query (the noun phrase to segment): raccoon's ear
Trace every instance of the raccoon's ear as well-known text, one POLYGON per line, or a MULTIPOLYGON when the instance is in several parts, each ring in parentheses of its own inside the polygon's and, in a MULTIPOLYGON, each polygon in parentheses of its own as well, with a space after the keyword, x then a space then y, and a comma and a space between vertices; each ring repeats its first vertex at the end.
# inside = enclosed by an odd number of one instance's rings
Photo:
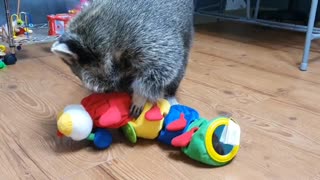
POLYGON ((76 59, 77 61, 78 57, 77 54, 73 53, 70 49, 67 44, 63 43, 61 43, 58 41, 56 41, 51 47, 51 52, 52 52, 61 58, 68 59, 73 58, 71 59, 76 59))

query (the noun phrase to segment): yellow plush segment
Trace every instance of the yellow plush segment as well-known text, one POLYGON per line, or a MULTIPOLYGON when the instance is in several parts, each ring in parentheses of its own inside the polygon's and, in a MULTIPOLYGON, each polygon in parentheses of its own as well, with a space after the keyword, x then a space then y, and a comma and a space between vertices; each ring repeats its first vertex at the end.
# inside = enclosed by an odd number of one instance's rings
POLYGON ((60 111, 57 116, 57 120, 59 120, 61 116, 62 116, 64 112, 62 111, 60 111))
MULTIPOLYGON (((158 136, 160 131, 161 131, 163 124, 164 118, 160 120, 156 121, 150 121, 145 118, 145 114, 152 108, 152 104, 147 102, 141 114, 137 119, 130 122, 129 123, 134 127, 137 137, 148 139, 154 139, 158 136)), ((160 99, 157 104, 160 109, 162 115, 164 116, 168 114, 170 109, 170 104, 167 100, 163 99, 160 99)))
POLYGON ((66 136, 70 136, 72 132, 73 129, 72 118, 69 114, 65 113, 61 115, 58 120, 57 124, 59 132, 60 132, 64 135, 66 136))

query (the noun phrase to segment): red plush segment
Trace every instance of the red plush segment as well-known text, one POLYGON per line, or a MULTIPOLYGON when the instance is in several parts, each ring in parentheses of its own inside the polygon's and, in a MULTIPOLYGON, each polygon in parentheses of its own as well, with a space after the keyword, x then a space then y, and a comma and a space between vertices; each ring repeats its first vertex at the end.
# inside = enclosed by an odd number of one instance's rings
POLYGON ((188 146, 188 145, 190 142, 194 133, 200 128, 197 127, 192 128, 190 131, 189 131, 179 136, 178 136, 173 139, 172 138, 171 144, 175 147, 184 147, 188 146))
POLYGON ((163 114, 162 116, 160 108, 156 105, 154 105, 150 110, 146 112, 145 116, 146 120, 153 121, 159 121, 163 119, 163 114))
POLYGON ((82 100, 81 103, 90 115, 94 122, 95 127, 106 128, 118 128, 128 123, 132 119, 129 112, 131 103, 131 96, 126 93, 93 93, 82 100))
POLYGON ((187 120, 185 118, 184 113, 181 113, 180 116, 180 118, 176 120, 169 124, 166 128, 168 131, 178 131, 182 130, 186 127, 187 123, 187 120))
POLYGON ((101 127, 109 127, 119 123, 120 121, 121 123, 121 113, 118 109, 117 107, 113 106, 111 106, 100 118, 98 122, 101 127))

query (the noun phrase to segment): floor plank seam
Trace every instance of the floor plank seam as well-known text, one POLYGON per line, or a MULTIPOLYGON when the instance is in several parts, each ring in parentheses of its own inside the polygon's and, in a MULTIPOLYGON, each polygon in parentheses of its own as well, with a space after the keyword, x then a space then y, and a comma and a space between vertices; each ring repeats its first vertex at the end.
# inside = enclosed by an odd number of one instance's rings
MULTIPOLYGON (((114 175, 108 172, 105 168, 101 167, 101 165, 96 166, 101 170, 107 174, 115 180, 117 179, 114 175)), ((112 161, 113 161, 113 160, 112 159, 112 161)))
MULTIPOLYGON (((236 40, 232 39, 228 39, 228 40, 233 41, 247 45, 256 46, 264 48, 271 50, 279 50, 279 48, 275 48, 271 45, 267 46, 260 45, 261 43, 264 44, 268 44, 272 43, 267 41, 266 42, 262 42, 256 39, 257 38, 253 38, 245 41, 237 39, 236 40)), ((299 46, 295 45, 302 43, 299 41, 292 41, 278 40, 277 43, 277 45, 282 47, 283 48, 290 48, 301 51, 301 56, 302 54, 303 49, 304 51, 303 43, 299 46), (287 45, 282 45, 282 44, 286 44, 287 45)), ((202 30, 204 28, 200 27, 200 29, 198 29, 197 28, 196 33, 198 33, 198 37, 205 36, 211 38, 214 36, 214 38, 219 38, 222 40, 226 39, 223 37, 225 36, 221 37, 221 34, 214 32, 210 31, 202 30)), ((316 48, 312 48, 311 46, 310 51, 310 53, 320 53, 316 48)), ((241 35, 235 35, 236 38, 244 38, 239 36, 241 35)), ((283 50, 281 51, 289 53, 291 51, 283 50)), ((245 38, 248 39, 248 37, 245 38)), ((300 36, 303 37, 305 36, 300 36)))
POLYGON ((76 175, 80 173, 88 170, 93 169, 97 167, 100 169, 100 168, 103 169, 104 173, 105 172, 112 177, 114 177, 114 176, 110 174, 101 167, 101 165, 105 164, 106 163, 111 162, 119 158, 115 158, 111 160, 108 160, 101 162, 95 164, 84 169, 78 170, 79 171, 74 171, 74 172, 68 175, 61 177, 60 178, 62 179, 71 177, 76 175))
POLYGON ((286 101, 278 99, 280 97, 272 97, 272 99, 283 104, 288 104, 301 110, 305 111, 314 115, 320 116, 320 111, 314 110, 309 109, 299 105, 298 104, 294 102, 286 101))
MULTIPOLYGON (((250 65, 234 60, 214 54, 209 53, 200 51, 195 51, 195 52, 203 54, 210 56, 213 56, 227 61, 235 63, 241 65, 258 70, 268 73, 270 73, 274 74, 288 78, 295 80, 300 80, 311 84, 320 85, 320 83, 312 81, 311 81, 304 79, 292 76, 291 76, 287 74, 282 73, 273 71, 269 71, 264 68, 262 68, 258 66, 250 65)), ((300 73, 304 73, 306 72, 302 72, 300 73)))
MULTIPOLYGON (((245 86, 239 83, 237 83, 224 79, 220 79, 228 83, 236 85, 247 90, 257 93, 270 97, 274 97, 276 96, 271 94, 255 89, 254 89, 250 87, 245 86)), ((185 77, 186 80, 189 80, 195 83, 199 83, 199 81, 185 77)))
POLYGON ((49 179, 50 179, 49 175, 47 174, 45 170, 43 170, 41 166, 27 153, 26 149, 22 147, 20 143, 14 138, 12 138, 16 144, 16 145, 20 146, 19 147, 22 151, 28 158, 29 159, 30 159, 35 166, 49 179))

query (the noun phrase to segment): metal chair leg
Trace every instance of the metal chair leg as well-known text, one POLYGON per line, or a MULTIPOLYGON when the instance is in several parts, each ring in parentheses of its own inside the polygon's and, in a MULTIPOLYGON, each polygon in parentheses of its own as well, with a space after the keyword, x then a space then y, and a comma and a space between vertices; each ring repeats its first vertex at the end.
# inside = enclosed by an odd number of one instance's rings
POLYGON ((313 31, 314 27, 316 13, 318 4, 318 0, 312 0, 312 5, 311 3, 309 18, 308 22, 308 26, 306 35, 305 46, 304 50, 303 57, 300 67, 300 70, 305 71, 307 70, 308 66, 309 57, 312 40, 314 39, 313 35, 313 31))
POLYGON ((10 49, 10 54, 7 54, 4 59, 4 63, 7 65, 12 65, 16 63, 17 59, 17 58, 15 54, 15 48, 16 48, 13 35, 13 29, 12 24, 10 20, 10 15, 9 0, 4 0, 6 15, 7 24, 8 28, 8 42, 10 49))
POLYGON ((254 14, 254 18, 257 19, 259 14, 260 6, 260 0, 257 0, 256 2, 256 6, 254 14))
POLYGON ((247 9, 246 7, 247 12, 246 13, 247 19, 250 19, 251 17, 251 0, 247 0, 247 9))

